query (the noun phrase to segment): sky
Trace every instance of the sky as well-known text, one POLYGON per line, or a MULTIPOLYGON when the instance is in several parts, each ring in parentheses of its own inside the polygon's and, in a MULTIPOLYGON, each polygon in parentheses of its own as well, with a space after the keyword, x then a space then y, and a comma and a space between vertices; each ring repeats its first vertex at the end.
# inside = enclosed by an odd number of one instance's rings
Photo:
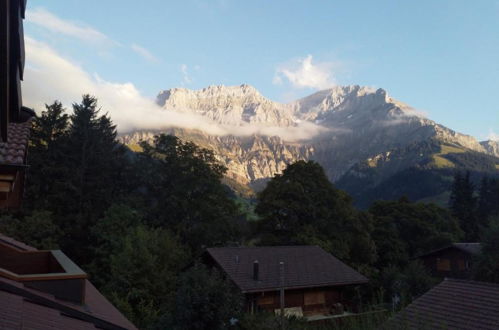
MULTIPOLYGON (((148 0, 55 0, 45 1, 29 0, 25 26, 27 62, 24 86, 26 104, 41 110, 43 104, 59 99, 67 106, 78 101, 84 93, 96 94, 105 112, 109 110, 120 131, 153 127, 165 119, 155 106, 154 99, 161 90, 179 87, 198 89, 211 85, 231 85, 250 84, 273 101, 288 102, 335 85, 362 85, 385 89, 389 95, 423 112, 431 119, 461 133, 472 135, 479 139, 499 139, 499 0, 350 1, 316 0, 303 1, 287 0, 148 0)), ((201 125, 199 118, 183 117, 165 118, 183 124, 201 125)))

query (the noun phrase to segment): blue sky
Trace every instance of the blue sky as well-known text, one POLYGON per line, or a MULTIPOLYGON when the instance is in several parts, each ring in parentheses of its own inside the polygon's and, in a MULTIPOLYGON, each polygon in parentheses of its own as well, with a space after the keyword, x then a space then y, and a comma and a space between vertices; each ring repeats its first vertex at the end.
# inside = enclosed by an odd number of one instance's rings
POLYGON ((499 106, 496 100, 499 95, 499 1, 433 0, 425 1, 306 1, 166 0, 133 1, 127 0, 55 0, 42 2, 30 0, 26 24, 28 66, 34 74, 26 78, 28 89, 42 79, 48 81, 46 91, 28 92, 29 101, 38 104, 57 98, 67 102, 86 92, 103 93, 101 99, 113 94, 152 100, 160 90, 176 87, 198 89, 213 84, 236 85, 246 83, 254 86, 264 95, 276 101, 289 101, 333 85, 357 84, 384 88, 392 96, 426 113, 428 117, 453 129, 479 138, 496 137, 499 132, 499 106), (59 65, 68 69, 67 76, 85 75, 83 79, 54 83, 56 76, 42 74, 43 65, 59 65))

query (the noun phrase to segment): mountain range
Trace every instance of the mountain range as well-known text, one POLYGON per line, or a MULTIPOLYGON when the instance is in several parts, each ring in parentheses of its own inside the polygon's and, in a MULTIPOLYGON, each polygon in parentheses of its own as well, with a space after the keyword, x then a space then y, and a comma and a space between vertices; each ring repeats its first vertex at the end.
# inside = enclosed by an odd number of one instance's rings
POLYGON ((284 170, 287 165, 298 160, 315 160, 323 166, 329 178, 352 195, 357 205, 367 207, 375 198, 390 199, 405 195, 414 200, 429 200, 443 202, 447 197, 452 176, 456 169, 470 170, 477 178, 481 175, 499 175, 499 141, 478 141, 474 137, 456 132, 427 118, 415 109, 389 96, 385 90, 359 86, 337 86, 286 104, 272 101, 264 97, 251 85, 236 86, 212 86, 199 90, 176 88, 160 92, 156 101, 162 110, 195 115, 220 128, 220 132, 182 127, 169 127, 168 123, 158 123, 158 130, 136 131, 121 135, 120 139, 134 150, 140 141, 149 141, 160 132, 171 134, 213 150, 218 159, 228 167, 227 182, 237 190, 245 194, 261 189, 267 180, 284 170))

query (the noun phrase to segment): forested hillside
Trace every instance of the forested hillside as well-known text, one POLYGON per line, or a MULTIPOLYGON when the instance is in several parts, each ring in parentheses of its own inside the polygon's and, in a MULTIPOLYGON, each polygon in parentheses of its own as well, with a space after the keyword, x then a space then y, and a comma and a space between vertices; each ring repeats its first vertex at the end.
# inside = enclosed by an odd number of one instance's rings
MULTIPOLYGON (((429 289, 435 282, 421 265, 410 258, 419 254, 458 241, 483 241, 483 253, 477 265, 476 278, 498 282, 499 202, 499 180, 483 175, 477 185, 469 173, 447 170, 451 192, 448 208, 429 203, 416 203, 392 190, 391 201, 376 201, 363 211, 355 207, 351 196, 330 182, 323 168, 314 161, 297 161, 272 179, 256 199, 254 209, 239 200, 223 182, 226 168, 219 163, 211 151, 169 135, 157 135, 152 143, 142 143, 139 153, 132 151, 117 141, 116 127, 94 97, 86 95, 68 111, 59 101, 47 106, 35 121, 29 151, 30 167, 27 180, 25 204, 22 211, 4 212, 0 218, 0 231, 41 249, 60 248, 90 275, 90 280, 131 320, 141 329, 231 329, 229 319, 237 319, 239 329, 273 329, 276 325, 274 317, 267 315, 251 316, 243 314, 243 299, 228 280, 215 270, 207 268, 201 261, 205 247, 249 245, 318 245, 370 278, 370 283, 363 291, 351 293, 369 310, 374 304, 391 303, 393 297, 399 297, 398 309, 429 289)), ((289 329, 304 329, 309 327, 298 319, 289 324, 289 329)), ((449 161, 463 162, 469 159, 450 156, 449 161)))

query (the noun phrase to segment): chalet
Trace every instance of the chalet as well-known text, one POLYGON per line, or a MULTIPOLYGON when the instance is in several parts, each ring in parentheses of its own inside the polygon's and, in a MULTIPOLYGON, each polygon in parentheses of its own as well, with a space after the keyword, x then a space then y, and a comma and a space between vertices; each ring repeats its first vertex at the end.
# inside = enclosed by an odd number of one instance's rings
POLYGON ((22 106, 21 82, 23 78, 25 57, 23 27, 23 20, 25 16, 26 0, 2 0, 0 4, 0 208, 15 208, 20 207, 23 193, 27 164, 26 160, 28 141, 31 125, 31 119, 35 114, 32 110, 22 106))
POLYGON ((246 296, 247 310, 251 312, 262 310, 279 313, 283 307, 283 313, 304 316, 312 321, 351 315, 359 310, 347 293, 356 286, 367 283, 368 279, 333 256, 317 246, 277 246, 275 247, 234 247, 212 248, 207 249, 207 255, 212 264, 220 268, 226 275, 241 291, 246 296), (284 295, 281 306, 281 290, 284 295))
POLYGON ((469 278, 474 257, 480 253, 480 243, 454 243, 447 246, 424 254, 417 257, 430 271, 433 276, 442 278, 447 277, 464 279, 469 278))
POLYGON ((414 329, 437 330, 451 329, 470 330, 480 329, 485 330, 499 330, 499 285, 490 283, 453 279, 446 279, 433 288, 386 322, 382 328, 386 330, 410 330, 414 329))
POLYGON ((129 321, 88 281, 86 274, 63 253, 59 250, 41 251, 13 239, 0 234, 0 329, 11 329, 15 330, 30 329, 95 329, 124 330, 137 329, 134 325, 129 321))

